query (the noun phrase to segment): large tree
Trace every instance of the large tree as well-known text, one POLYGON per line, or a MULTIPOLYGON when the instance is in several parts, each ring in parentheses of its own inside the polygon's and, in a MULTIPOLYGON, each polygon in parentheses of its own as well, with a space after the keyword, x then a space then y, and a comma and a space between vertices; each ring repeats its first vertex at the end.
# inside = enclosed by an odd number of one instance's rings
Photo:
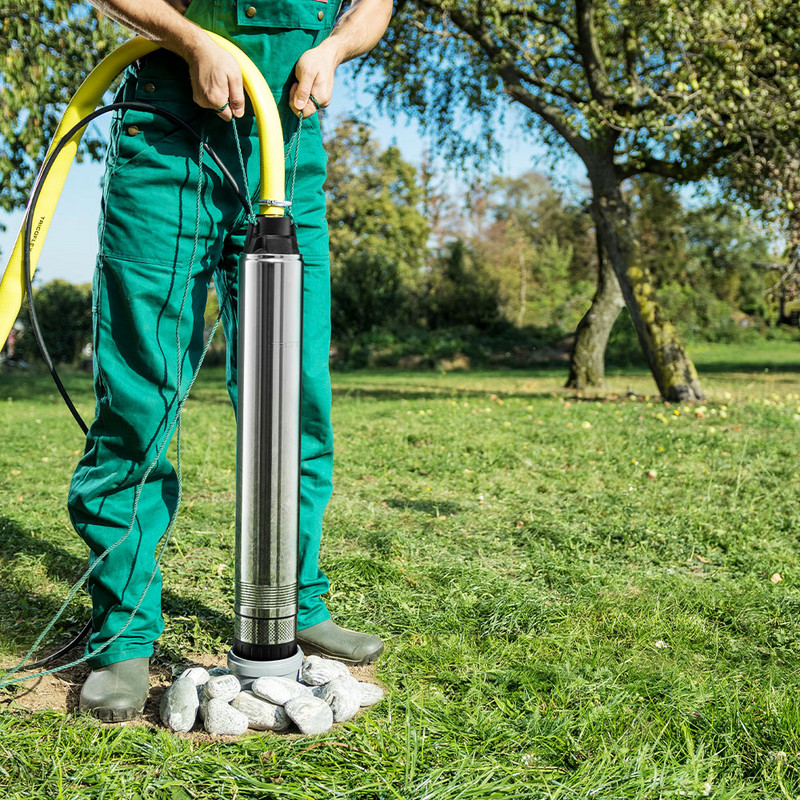
POLYGON ((466 120, 479 118, 484 133, 494 133, 503 120, 504 96, 528 113, 527 123, 538 132, 554 153, 568 148, 582 160, 590 183, 601 273, 596 298, 579 331, 587 340, 604 342, 619 306, 613 297, 620 288, 661 395, 670 400, 694 400, 703 397, 695 368, 657 302, 653 279, 632 233, 631 212, 622 189, 626 179, 649 172, 680 180, 695 180, 748 143, 749 121, 775 105, 769 68, 771 37, 763 33, 777 18, 798 21, 795 0, 753 0, 745 10, 739 0, 543 0, 539 3, 492 0, 401 0, 385 44, 373 54, 374 73, 383 83, 380 93, 386 104, 411 110, 436 131, 441 143, 462 154, 477 140, 465 144, 466 120))
MULTIPOLYGON (((61 116, 64 107, 85 76, 121 39, 122 31, 87 4, 52 0, 8 0, 0 4, 0 51, 3 55, 0 65, 0 104, 3 110, 0 120, 0 209, 10 211, 25 205, 39 164, 61 116)), ((98 158, 102 151, 102 138, 90 128, 82 143, 78 156, 98 158)))

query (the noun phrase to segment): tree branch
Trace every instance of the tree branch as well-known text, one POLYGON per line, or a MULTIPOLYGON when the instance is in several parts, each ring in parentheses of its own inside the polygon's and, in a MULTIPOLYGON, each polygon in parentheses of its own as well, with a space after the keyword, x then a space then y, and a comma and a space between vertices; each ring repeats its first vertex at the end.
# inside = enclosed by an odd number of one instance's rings
POLYGON ((528 54, 522 43, 507 37, 502 37, 502 43, 517 50, 523 60, 528 66, 532 72, 524 72, 517 67, 518 73, 524 81, 533 85, 554 96, 559 97, 576 105, 585 103, 589 100, 566 89, 560 85, 550 82, 541 72, 539 66, 528 54))
POLYGON ((709 151, 705 156, 696 159, 688 164, 650 157, 633 157, 632 161, 617 164, 616 171, 620 181, 638 174, 647 173, 677 180, 690 182, 699 180, 704 177, 715 164, 725 157, 737 151, 741 146, 741 142, 732 142, 709 151))
MULTIPOLYGON (((484 52, 497 73, 502 80, 507 94, 533 112, 554 129, 581 158, 590 157, 589 142, 570 126, 557 106, 530 92, 522 84, 532 76, 522 75, 518 66, 491 37, 480 13, 477 18, 462 12, 458 7, 448 12, 453 24, 460 30, 467 34, 484 52)), ((428 0, 421 0, 419 4, 432 14, 440 10, 435 2, 428 0)), ((550 87, 549 82, 544 81, 545 87, 539 86, 535 78, 529 82, 541 88, 550 87)), ((563 96, 558 91, 553 94, 563 96)))
POLYGON ((578 35, 578 47, 583 63, 584 69, 593 99, 606 108, 611 106, 613 97, 598 42, 594 21, 594 0, 575 0, 576 18, 576 23, 578 35))
POLYGON ((523 86, 513 81, 510 76, 502 75, 507 94, 533 112, 554 129, 563 138, 583 161, 589 154, 589 142, 573 129, 569 125, 558 108, 526 90, 523 86))

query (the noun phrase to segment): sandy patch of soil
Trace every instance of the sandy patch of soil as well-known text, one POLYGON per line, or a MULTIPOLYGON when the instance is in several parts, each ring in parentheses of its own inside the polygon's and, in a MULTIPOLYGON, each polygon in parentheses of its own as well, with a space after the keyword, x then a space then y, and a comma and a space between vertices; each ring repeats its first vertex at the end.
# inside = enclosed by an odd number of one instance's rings
MULTIPOLYGON (((0 709, 33 712, 49 710, 76 714, 81 687, 90 670, 82 664, 77 666, 0 691, 0 709)), ((142 717, 129 722, 111 724, 95 723, 104 727, 139 726, 165 729, 159 718, 159 706, 163 693, 181 671, 190 666, 202 666, 208 668, 226 665, 226 655, 202 654, 190 654, 178 665, 174 666, 151 660, 150 673, 150 693, 142 717)), ((199 722, 189 733, 172 735, 202 742, 234 740, 238 737, 209 735, 199 722)), ((349 668, 352 675, 359 680, 380 685, 386 692, 386 688, 375 676, 375 664, 349 668)), ((299 733, 279 734, 249 730, 247 735, 275 735, 301 738, 299 733)), ((77 648, 64 661, 75 660, 83 654, 82 648, 77 648)))

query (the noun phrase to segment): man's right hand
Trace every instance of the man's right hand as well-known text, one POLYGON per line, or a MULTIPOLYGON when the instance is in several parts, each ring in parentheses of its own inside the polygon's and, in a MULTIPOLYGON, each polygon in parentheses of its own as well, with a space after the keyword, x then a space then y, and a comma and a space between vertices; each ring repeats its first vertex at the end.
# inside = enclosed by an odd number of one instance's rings
POLYGON ((244 109, 244 98, 241 71, 235 59, 229 52, 218 45, 194 23, 182 16, 189 4, 189 0, 110 0, 91 0, 92 4, 111 18, 135 32, 180 55, 189 64, 194 101, 202 107, 212 109, 226 120, 242 116, 244 109))
MULTIPOLYGON (((194 46, 187 47, 184 57, 189 62, 194 102, 203 107, 217 110, 229 102, 228 108, 218 113, 221 118, 229 121, 233 116, 241 117, 244 110, 244 97, 240 68, 230 53, 200 34, 194 46)), ((165 0, 183 16, 186 12, 191 0, 165 0)))
POLYGON ((213 41, 203 31, 199 31, 196 40, 183 55, 189 64, 194 101, 202 107, 217 110, 228 104, 224 110, 217 112, 221 118, 229 121, 234 117, 243 116, 245 103, 241 70, 235 58, 225 49, 213 41))

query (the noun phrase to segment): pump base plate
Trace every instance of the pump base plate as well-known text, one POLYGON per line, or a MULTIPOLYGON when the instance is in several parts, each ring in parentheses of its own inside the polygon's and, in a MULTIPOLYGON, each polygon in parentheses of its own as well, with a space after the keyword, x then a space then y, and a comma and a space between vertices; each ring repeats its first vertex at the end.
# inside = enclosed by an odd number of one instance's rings
POLYGON ((236 675, 244 689, 248 689, 250 685, 255 679, 266 676, 275 677, 284 677, 297 681, 304 655, 299 645, 295 654, 287 658, 270 661, 257 661, 243 658, 235 654, 232 649, 228 652, 227 664, 232 673, 236 675))

